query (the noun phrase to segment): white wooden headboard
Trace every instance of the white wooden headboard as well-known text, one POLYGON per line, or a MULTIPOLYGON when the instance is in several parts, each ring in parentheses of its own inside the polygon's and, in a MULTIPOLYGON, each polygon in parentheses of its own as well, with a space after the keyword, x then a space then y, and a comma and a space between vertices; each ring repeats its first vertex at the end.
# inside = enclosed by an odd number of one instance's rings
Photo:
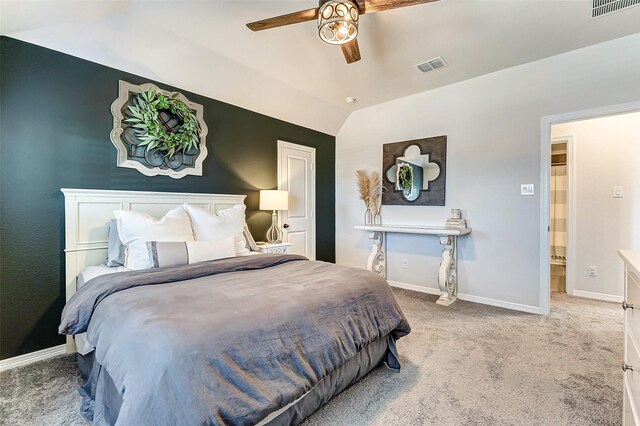
POLYGON ((144 212, 159 219, 168 211, 182 204, 187 203, 216 212, 220 210, 244 203, 245 195, 206 194, 192 193, 175 193, 74 189, 62 188, 65 199, 65 255, 66 277, 66 297, 67 301, 75 293, 77 275, 87 267, 105 263, 108 244, 108 223, 113 217, 113 210, 130 210, 144 212))

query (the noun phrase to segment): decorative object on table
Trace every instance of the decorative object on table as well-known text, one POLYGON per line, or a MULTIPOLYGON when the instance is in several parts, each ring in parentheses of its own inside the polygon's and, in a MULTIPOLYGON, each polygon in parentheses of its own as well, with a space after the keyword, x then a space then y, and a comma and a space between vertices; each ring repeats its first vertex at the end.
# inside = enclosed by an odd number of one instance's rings
POLYGON ((291 247, 292 243, 281 242, 283 243, 258 243, 257 247, 260 253, 270 253, 285 254, 289 254, 291 247))
POLYGON ((459 209, 451 209, 451 218, 447 219, 445 227, 462 229, 467 227, 465 219, 462 219, 462 211, 459 209))
POLYGON ((283 232, 278 223, 277 211, 282 210, 288 210, 288 191, 274 190, 260 190, 260 210, 272 210, 272 223, 266 234, 267 242, 273 244, 278 244, 282 243, 283 232))
POLYGON ((118 151, 117 162, 118 167, 134 168, 147 176, 166 175, 176 179, 188 175, 202 176, 202 164, 207 155, 206 140, 208 128, 203 118, 203 106, 188 100, 182 93, 165 91, 150 83, 135 85, 119 80, 119 97, 111 104, 111 111, 114 118, 112 130, 110 136, 112 142, 118 151))
POLYGON ((373 170, 370 175, 364 170, 361 169, 356 171, 358 188, 360 196, 359 198, 364 201, 366 207, 365 218, 365 224, 381 224, 381 214, 382 195, 383 189, 381 176, 379 172, 373 170))
POLYGON ((442 136, 384 144, 383 147, 383 186, 382 205, 406 205, 445 206, 446 170, 446 152, 447 136, 442 136))

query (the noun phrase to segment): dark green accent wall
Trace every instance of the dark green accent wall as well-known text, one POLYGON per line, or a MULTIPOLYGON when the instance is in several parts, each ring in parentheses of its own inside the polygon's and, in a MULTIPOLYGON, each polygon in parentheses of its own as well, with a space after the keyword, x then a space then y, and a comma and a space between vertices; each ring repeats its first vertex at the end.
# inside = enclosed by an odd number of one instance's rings
POLYGON ((118 79, 137 84, 151 81, 167 91, 180 89, 7 37, 0 37, 0 358, 4 359, 64 343, 64 338, 56 332, 64 302, 64 219, 62 187, 73 188, 247 194, 247 221, 257 239, 262 239, 270 221, 270 213, 258 211, 258 190, 276 188, 277 140, 283 140, 316 148, 317 259, 334 262, 335 200, 335 137, 189 92, 181 91, 191 100, 204 105, 204 117, 209 129, 207 144, 209 150, 202 177, 188 176, 178 180, 163 176, 147 177, 135 170, 116 167, 116 150, 108 137, 113 124, 109 106, 118 94, 118 79))

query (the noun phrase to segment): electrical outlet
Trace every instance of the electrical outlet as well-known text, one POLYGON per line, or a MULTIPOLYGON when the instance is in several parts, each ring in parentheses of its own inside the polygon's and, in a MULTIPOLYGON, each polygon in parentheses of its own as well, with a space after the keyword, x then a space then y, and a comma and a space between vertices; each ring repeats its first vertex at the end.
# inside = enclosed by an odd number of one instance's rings
POLYGON ((534 195, 534 184, 522 184, 521 187, 521 195, 525 196, 529 196, 534 195))
POLYGON ((598 274, 598 270, 597 266, 589 266, 588 269, 588 275, 592 277, 597 277, 598 274))
POLYGON ((408 269, 408 260, 406 259, 402 259, 402 264, 401 264, 403 269, 408 269))
POLYGON ((613 189, 613 198, 622 198, 623 196, 623 187, 621 186, 614 186, 613 189))

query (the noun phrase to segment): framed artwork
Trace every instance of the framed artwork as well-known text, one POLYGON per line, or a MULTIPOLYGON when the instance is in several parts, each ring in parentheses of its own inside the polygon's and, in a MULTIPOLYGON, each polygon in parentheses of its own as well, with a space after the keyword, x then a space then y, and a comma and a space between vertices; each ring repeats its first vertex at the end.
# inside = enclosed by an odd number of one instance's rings
POLYGON ((208 128, 203 118, 203 106, 190 101, 181 93, 165 91, 150 83, 136 85, 120 80, 119 85, 119 97, 110 105, 113 118, 113 128, 110 134, 111 140, 117 150, 117 166, 136 169, 143 174, 148 176, 163 175, 178 179, 188 175, 202 176, 202 164, 207 155, 206 140, 208 128))
POLYGON ((382 205, 445 206, 446 172, 446 154, 447 136, 442 136, 383 144, 383 192, 382 205))

